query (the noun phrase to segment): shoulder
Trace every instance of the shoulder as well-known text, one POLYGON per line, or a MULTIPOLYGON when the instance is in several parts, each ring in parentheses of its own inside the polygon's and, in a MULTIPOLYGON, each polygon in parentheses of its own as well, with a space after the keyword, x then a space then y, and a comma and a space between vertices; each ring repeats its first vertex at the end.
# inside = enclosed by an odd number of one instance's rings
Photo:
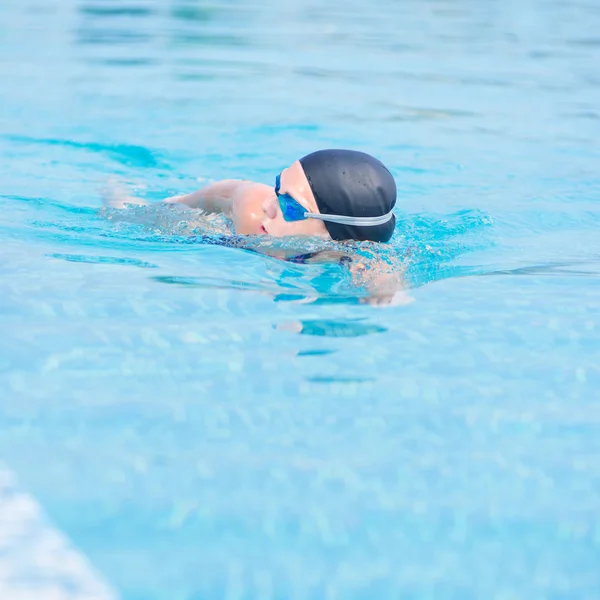
POLYGON ((234 200, 241 203, 261 200, 262 201, 274 194, 274 187, 265 184, 249 181, 237 181, 238 184, 235 189, 233 194, 234 200))

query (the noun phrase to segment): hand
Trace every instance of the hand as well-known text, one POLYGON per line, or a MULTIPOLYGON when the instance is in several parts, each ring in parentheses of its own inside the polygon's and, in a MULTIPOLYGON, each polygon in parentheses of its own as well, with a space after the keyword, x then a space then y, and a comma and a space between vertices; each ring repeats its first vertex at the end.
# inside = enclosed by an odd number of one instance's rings
POLYGON ((415 299, 404 290, 399 290, 392 294, 372 295, 360 299, 361 303, 373 306, 403 306, 412 303, 415 299))
POLYGON ((351 268, 354 281, 359 285, 367 289, 368 295, 360 300, 361 303, 376 306, 396 306, 407 305, 415 300, 407 292, 407 288, 406 283, 403 277, 404 270, 392 270, 390 265, 382 261, 376 261, 367 267, 364 263, 356 262, 351 268))
POLYGON ((148 202, 130 195, 124 184, 115 178, 111 178, 101 190, 101 197, 103 205, 108 208, 121 209, 125 208, 128 205, 147 205, 148 202))

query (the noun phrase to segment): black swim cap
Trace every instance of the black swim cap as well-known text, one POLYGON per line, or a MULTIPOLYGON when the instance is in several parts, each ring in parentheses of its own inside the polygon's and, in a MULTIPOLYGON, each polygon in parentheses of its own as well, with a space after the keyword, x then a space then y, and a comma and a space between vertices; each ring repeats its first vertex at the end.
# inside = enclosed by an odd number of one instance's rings
MULTIPOLYGON (((339 215, 357 217, 378 217, 390 212, 396 203, 396 185, 393 177, 387 168, 378 160, 363 152, 348 150, 329 149, 317 151, 299 159, 316 200, 317 205, 321 214, 339 215)), ((326 227, 333 240, 369 240, 377 242, 387 242, 392 236, 395 226, 395 216, 392 215, 388 221, 379 225, 368 226, 346 225, 324 221, 326 227)))

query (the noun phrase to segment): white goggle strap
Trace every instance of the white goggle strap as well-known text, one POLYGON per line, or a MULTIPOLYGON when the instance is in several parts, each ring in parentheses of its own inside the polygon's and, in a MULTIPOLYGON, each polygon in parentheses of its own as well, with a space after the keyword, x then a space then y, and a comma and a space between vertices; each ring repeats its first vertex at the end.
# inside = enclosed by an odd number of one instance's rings
POLYGON ((372 217, 358 217, 338 215, 320 214, 305 212, 304 215, 307 218, 311 218, 334 223, 346 225, 365 226, 372 226, 381 225, 388 222, 393 217, 393 210, 383 215, 372 217))

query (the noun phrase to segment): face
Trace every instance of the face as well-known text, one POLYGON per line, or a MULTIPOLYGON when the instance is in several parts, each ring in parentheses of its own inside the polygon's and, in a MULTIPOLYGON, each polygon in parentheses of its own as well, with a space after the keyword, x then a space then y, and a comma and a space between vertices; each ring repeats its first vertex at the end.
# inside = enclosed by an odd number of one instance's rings
MULTIPOLYGON (((322 221, 310 218, 297 221, 285 221, 274 190, 271 196, 263 202, 262 208, 263 216, 262 225, 266 233, 275 237, 294 236, 310 236, 329 237, 326 227, 322 221)), ((281 172, 279 193, 291 195, 308 212, 319 214, 317 204, 300 162, 296 161, 289 167, 281 172)))

